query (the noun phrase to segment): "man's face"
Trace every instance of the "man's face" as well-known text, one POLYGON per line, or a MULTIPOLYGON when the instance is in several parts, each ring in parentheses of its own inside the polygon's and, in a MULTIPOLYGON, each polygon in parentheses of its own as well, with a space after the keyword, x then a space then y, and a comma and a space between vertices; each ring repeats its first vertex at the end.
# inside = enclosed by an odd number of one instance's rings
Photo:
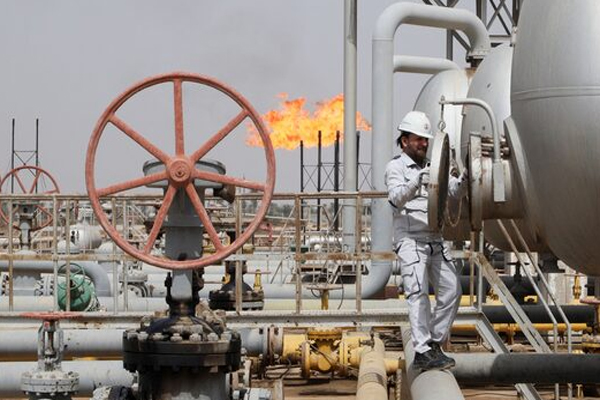
POLYGON ((412 133, 410 133, 406 136, 403 136, 401 139, 403 146, 403 151, 417 163, 421 163, 425 160, 428 148, 428 143, 429 139, 422 137, 412 133))

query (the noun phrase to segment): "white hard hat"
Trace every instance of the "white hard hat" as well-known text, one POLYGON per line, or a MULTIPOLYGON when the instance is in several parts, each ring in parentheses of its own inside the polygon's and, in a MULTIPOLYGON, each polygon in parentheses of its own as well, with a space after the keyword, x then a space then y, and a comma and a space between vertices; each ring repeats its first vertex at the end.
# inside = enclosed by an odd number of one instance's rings
POLYGON ((413 133, 419 136, 429 139, 434 139, 431 130, 431 124, 429 119, 426 114, 420 111, 409 111, 403 119, 397 129, 401 132, 406 132, 413 133))

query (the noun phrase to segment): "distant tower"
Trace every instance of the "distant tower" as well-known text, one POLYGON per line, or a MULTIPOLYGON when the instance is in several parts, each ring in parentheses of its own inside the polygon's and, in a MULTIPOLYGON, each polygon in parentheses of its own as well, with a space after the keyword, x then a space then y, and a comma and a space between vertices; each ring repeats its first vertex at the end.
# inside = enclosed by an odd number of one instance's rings
MULTIPOLYGON (((510 39, 513 27, 517 25, 519 13, 522 4, 524 0, 476 0, 475 3, 477 16, 481 19, 487 28, 490 34, 490 39, 493 47, 510 41, 510 39)), ((454 60, 454 48, 456 42, 465 50, 469 49, 468 41, 463 33, 448 29, 446 41, 446 58, 450 60, 454 60)), ((463 2, 459 0, 422 0, 425 4, 449 7, 455 7, 463 2)), ((474 3, 470 0, 469 4, 474 3)))
MULTIPOLYGON (((38 146, 39 140, 39 118, 36 118, 35 123, 35 145, 34 149, 16 149, 15 144, 16 122, 14 117, 12 120, 12 142, 11 147, 12 151, 11 156, 11 170, 24 165, 34 165, 35 167, 39 167, 39 150, 38 146), (16 161, 18 165, 15 165, 16 161)), ((14 193, 14 174, 11 178, 11 193, 14 193)), ((37 186, 35 191, 37 194, 37 186)))

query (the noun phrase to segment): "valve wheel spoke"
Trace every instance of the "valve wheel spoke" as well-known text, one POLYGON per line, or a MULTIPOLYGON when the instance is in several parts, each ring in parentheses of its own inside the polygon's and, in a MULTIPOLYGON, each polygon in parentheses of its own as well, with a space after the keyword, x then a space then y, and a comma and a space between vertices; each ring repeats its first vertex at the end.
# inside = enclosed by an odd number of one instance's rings
POLYGON ((149 254, 152 248, 166 217, 175 195, 177 190, 173 185, 169 185, 162 204, 156 216, 150 233, 146 244, 143 250, 144 254, 149 254))
POLYGON ((124 121, 115 115, 114 114, 109 117, 109 121, 116 127, 128 136, 155 157, 159 160, 166 164, 171 157, 165 153, 149 141, 143 136, 136 131, 124 121))
POLYGON ((107 196, 128 190, 151 184, 164 180, 168 180, 168 175, 166 171, 163 171, 142 177, 106 187, 107 188, 99 189, 97 191, 99 197, 107 196))
POLYGON ((265 191, 266 186, 264 183, 252 181, 247 180, 228 176, 206 171, 201 171, 196 169, 194 172, 194 178, 201 179, 207 181, 233 185, 237 187, 241 187, 255 190, 263 192, 265 191))
POLYGON ((14 177, 22 191, 23 194, 29 194, 32 192, 28 192, 23 182, 19 176, 19 174, 18 172, 14 174, 14 177))
POLYGON ((183 108, 182 79, 174 79, 174 105, 175 127, 175 143, 176 155, 181 156, 185 154, 184 145, 184 139, 183 116, 183 108))
POLYGON ((194 152, 190 158, 194 163, 203 157, 212 149, 242 122, 247 118, 249 114, 247 110, 244 109, 239 113, 232 119, 220 130, 215 134, 203 145, 199 149, 194 152))
POLYGON ((186 186, 186 191, 193 205, 195 210, 203 224, 205 229, 217 251, 224 249, 224 247, 221 242, 215 229, 201 200, 192 183, 191 183, 186 186))
POLYGON ((53 216, 45 207, 38 205, 36 205, 36 207, 41 213, 46 214, 49 218, 53 218, 53 216))
POLYGON ((37 185, 37 183, 41 174, 41 171, 39 170, 37 170, 35 176, 34 180, 33 180, 32 184, 28 193, 34 193, 35 189, 37 185))

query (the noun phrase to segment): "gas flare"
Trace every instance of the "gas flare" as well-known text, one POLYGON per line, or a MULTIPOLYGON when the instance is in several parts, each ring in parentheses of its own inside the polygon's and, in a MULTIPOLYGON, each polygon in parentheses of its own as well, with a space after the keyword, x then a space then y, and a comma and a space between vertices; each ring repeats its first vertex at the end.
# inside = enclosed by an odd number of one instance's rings
MULTIPOLYGON (((305 147, 313 147, 318 145, 318 132, 322 131, 322 146, 327 146, 335 144, 336 132, 340 130, 340 139, 343 139, 343 93, 329 99, 318 103, 313 113, 305 109, 306 99, 302 97, 289 100, 286 92, 277 96, 282 100, 280 108, 266 112, 262 117, 269 130, 269 134, 274 147, 292 150, 298 147, 302 140, 305 147)), ((248 124, 249 134, 245 142, 251 146, 262 146, 262 142, 253 124, 248 124)), ((357 111, 356 120, 357 129, 363 131, 371 130, 370 124, 357 111)))

